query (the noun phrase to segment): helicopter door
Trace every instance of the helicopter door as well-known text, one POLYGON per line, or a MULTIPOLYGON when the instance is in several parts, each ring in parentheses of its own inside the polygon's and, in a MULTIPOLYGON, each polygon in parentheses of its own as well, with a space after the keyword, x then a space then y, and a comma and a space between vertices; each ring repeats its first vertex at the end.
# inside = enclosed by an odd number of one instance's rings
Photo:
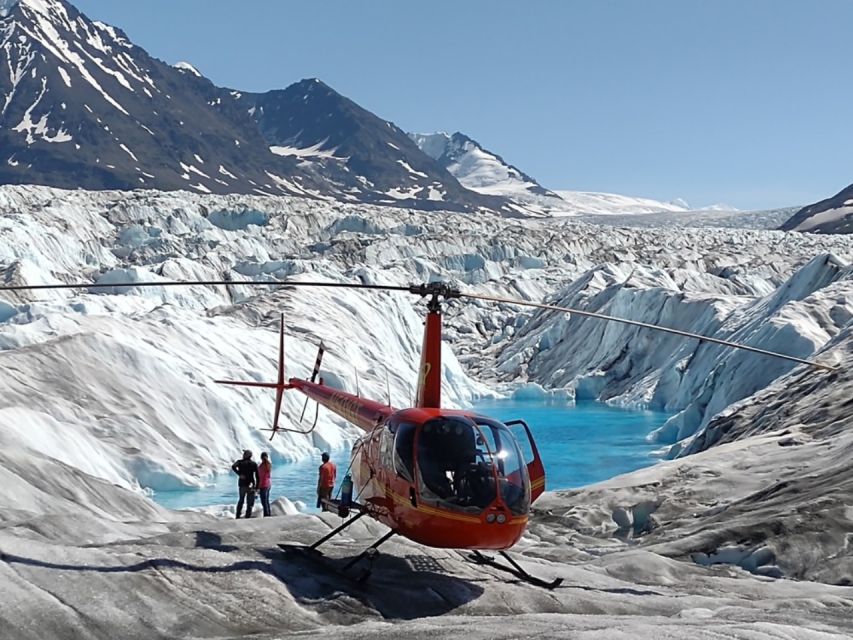
POLYGON ((523 446, 524 438, 518 438, 519 444, 524 450, 526 463, 531 484, 531 503, 535 501, 545 490, 545 470, 534 439, 529 427, 525 421, 519 419, 511 421, 505 423, 507 427, 516 432, 520 430, 513 427, 522 427, 526 435, 527 440, 529 444, 529 450, 523 446))

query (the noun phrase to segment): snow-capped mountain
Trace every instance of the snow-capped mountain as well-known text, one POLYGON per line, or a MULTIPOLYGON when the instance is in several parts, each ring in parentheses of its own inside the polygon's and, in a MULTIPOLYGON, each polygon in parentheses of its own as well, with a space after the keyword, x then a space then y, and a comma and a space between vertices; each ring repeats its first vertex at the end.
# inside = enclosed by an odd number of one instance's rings
POLYGON ((131 42, 121 30, 87 18, 65 0, 2 0, 0 15, 0 184, 39 184, 64 188, 111 189, 149 188, 226 194, 293 195, 435 210, 476 211, 489 210, 515 216, 685 211, 678 205, 612 195, 548 191, 534 179, 462 133, 409 136, 391 122, 375 116, 317 79, 303 80, 285 89, 256 94, 218 88, 190 63, 165 64, 131 42))
POLYGON ((298 159, 302 165, 310 167, 330 183, 345 201, 360 201, 435 209, 479 208, 500 209, 505 203, 503 199, 480 194, 465 188, 439 163, 420 150, 404 132, 391 122, 380 118, 340 94, 317 78, 302 80, 286 89, 259 94, 230 92, 245 111, 256 122, 272 153, 279 156, 298 159))
POLYGON ((563 202, 563 209, 554 210, 551 215, 632 215, 668 212, 679 213, 690 211, 689 205, 682 200, 675 200, 671 202, 664 202, 646 198, 606 193, 560 190, 555 192, 563 202))
POLYGON ((849 234, 853 233, 853 185, 850 185, 832 197, 802 208, 781 226, 782 230, 818 233, 828 233, 849 234))
POLYGON ((690 210, 689 204, 681 200, 665 202, 644 198, 605 193, 547 189, 533 178, 465 134, 458 132, 451 134, 440 132, 431 134, 409 133, 412 139, 425 154, 433 158, 455 176, 463 186, 480 193, 505 197, 517 205, 524 213, 555 217, 566 216, 625 215, 669 212, 682 213, 690 210))
POLYGON ((533 178, 508 163, 500 156, 486 149, 476 141, 459 132, 452 134, 442 132, 430 134, 409 133, 411 138, 423 152, 434 159, 451 173, 467 188, 484 194, 505 196, 510 198, 523 200, 532 196, 557 196, 554 193, 544 188, 533 178))
POLYGON ((132 188, 187 189, 203 192, 294 193, 318 187, 293 158, 274 157, 246 113, 233 104, 220 99, 220 89, 196 73, 160 62, 132 43, 121 30, 88 19, 65 0, 6 0, 4 16, 0 23, 0 183, 31 183, 73 188, 132 188))
POLYGON ((131 42, 121 30, 89 19, 64 0, 3 0, 0 22, 0 184, 40 184, 64 188, 193 190, 204 193, 284 194, 419 207, 471 211, 502 208, 504 200, 469 191, 416 147, 394 124, 378 118, 317 81, 304 81, 284 90, 255 96, 216 87, 189 63, 165 64, 131 42))

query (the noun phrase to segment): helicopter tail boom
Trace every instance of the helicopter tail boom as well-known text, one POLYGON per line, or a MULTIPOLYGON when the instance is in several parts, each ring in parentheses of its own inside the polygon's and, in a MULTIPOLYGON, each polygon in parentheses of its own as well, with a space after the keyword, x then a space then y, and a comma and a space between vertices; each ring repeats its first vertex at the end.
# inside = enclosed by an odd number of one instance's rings
POLYGON ((321 377, 319 383, 292 377, 289 381, 289 388, 296 389, 326 408, 366 431, 370 431, 396 411, 394 408, 385 404, 342 391, 325 385, 321 377))

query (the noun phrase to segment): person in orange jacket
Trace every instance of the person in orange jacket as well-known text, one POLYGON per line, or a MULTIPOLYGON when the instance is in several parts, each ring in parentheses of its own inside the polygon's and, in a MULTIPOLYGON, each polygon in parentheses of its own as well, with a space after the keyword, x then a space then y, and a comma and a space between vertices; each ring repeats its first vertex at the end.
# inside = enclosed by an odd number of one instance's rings
POLYGON ((327 510, 325 503, 322 501, 331 499, 332 493, 336 479, 336 465, 331 461, 328 453, 324 452, 321 457, 323 462, 319 468, 319 475, 317 489, 317 507, 325 511, 327 510))

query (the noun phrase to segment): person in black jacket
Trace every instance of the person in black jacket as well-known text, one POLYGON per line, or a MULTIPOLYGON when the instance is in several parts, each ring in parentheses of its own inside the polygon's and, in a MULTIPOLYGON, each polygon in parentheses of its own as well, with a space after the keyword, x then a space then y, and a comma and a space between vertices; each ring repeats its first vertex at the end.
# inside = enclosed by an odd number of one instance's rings
POLYGON ((236 518, 241 518, 244 502, 246 502, 247 512, 246 517, 251 519, 253 510, 255 497, 255 493, 259 485, 258 468, 257 463, 252 460, 252 452, 249 450, 244 450, 242 459, 235 462, 231 468, 238 476, 238 481, 239 499, 236 510, 236 518))

